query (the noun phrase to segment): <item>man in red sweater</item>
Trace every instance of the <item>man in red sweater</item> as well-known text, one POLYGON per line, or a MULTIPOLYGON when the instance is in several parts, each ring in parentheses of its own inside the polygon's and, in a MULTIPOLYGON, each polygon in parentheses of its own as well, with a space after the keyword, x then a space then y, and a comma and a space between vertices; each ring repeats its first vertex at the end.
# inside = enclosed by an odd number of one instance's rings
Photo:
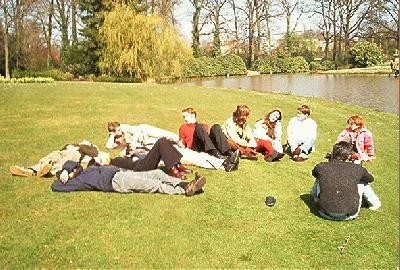
POLYGON ((182 111, 183 117, 186 123, 182 125, 179 130, 179 136, 180 140, 184 145, 186 147, 199 152, 205 152, 218 158, 225 159, 227 155, 230 156, 234 153, 228 143, 226 137, 223 133, 220 126, 217 124, 213 125, 209 131, 208 125, 203 123, 198 123, 196 117, 196 111, 192 108, 187 108, 182 111))

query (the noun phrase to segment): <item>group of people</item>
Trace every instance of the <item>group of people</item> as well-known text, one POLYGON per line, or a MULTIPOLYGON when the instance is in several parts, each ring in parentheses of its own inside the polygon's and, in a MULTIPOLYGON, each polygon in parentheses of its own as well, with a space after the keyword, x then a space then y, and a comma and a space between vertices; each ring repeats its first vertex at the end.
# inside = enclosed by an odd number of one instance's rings
MULTIPOLYGON (((272 110, 256 122, 253 130, 248 123, 250 108, 246 105, 238 105, 232 115, 222 125, 216 124, 210 126, 197 120, 197 114, 194 108, 186 108, 181 111, 185 122, 180 126, 178 134, 145 124, 134 126, 117 122, 109 122, 107 126, 108 134, 106 148, 111 149, 117 148, 122 149, 118 157, 110 158, 109 153, 99 151, 98 146, 86 141, 72 145, 67 145, 58 151, 54 151, 40 160, 38 164, 27 168, 16 166, 9 167, 12 175, 27 176, 43 176, 54 175, 58 178, 52 185, 52 191, 83 191, 92 190, 122 192, 138 192, 194 195, 201 192, 206 182, 206 178, 196 173, 193 181, 187 182, 187 175, 194 172, 185 166, 192 165, 204 168, 222 170, 228 172, 237 170, 241 159, 258 160, 257 153, 261 153, 267 163, 281 160, 287 153, 295 162, 304 162, 315 149, 317 137, 317 123, 310 117, 311 111, 307 105, 300 106, 297 110, 297 115, 290 119, 287 128, 287 143, 282 145, 282 112, 277 109, 272 110), (81 162, 88 162, 87 169, 82 169, 81 162), (166 173, 157 167, 164 164, 166 173)), ((354 115, 347 120, 348 127, 339 134, 332 152, 327 155, 329 161, 318 164, 312 172, 316 180, 311 193, 316 202, 321 216, 333 220, 349 220, 357 217, 363 198, 374 211, 382 205, 369 184, 374 179, 362 165, 362 162, 371 161, 375 158, 375 152, 372 134, 366 127, 362 116, 354 115)))

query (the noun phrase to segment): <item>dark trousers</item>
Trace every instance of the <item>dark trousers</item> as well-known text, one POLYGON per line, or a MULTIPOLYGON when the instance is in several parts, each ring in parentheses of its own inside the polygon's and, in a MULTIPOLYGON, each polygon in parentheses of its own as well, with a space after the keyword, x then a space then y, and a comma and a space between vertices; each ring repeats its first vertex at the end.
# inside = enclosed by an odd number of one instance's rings
POLYGON ((157 168, 160 160, 163 160, 168 170, 172 168, 175 165, 181 160, 182 156, 174 147, 171 142, 164 138, 160 138, 146 156, 142 159, 134 161, 130 158, 124 157, 118 157, 110 160, 110 165, 112 165, 121 168, 136 171, 148 171, 153 170, 157 168))
POLYGON ((210 130, 210 134, 207 134, 206 130, 205 130, 203 125, 197 124, 195 128, 195 132, 194 132, 192 149, 199 152, 208 152, 212 150, 217 150, 222 154, 231 149, 227 141, 226 137, 223 133, 221 127, 217 124, 213 125, 210 130))

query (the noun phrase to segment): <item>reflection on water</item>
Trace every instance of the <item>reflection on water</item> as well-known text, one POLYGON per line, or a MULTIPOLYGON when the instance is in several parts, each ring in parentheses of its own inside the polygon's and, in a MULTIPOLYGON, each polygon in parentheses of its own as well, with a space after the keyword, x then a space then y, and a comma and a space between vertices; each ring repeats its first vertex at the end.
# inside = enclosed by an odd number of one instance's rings
POLYGON ((399 114, 399 79, 385 75, 344 75, 322 74, 279 74, 275 75, 263 75, 247 77, 233 77, 227 78, 223 77, 200 80, 198 79, 183 83, 186 85, 192 85, 214 87, 239 88, 266 92, 274 92, 285 93, 302 96, 312 96, 335 100, 354 104, 387 112, 399 114))

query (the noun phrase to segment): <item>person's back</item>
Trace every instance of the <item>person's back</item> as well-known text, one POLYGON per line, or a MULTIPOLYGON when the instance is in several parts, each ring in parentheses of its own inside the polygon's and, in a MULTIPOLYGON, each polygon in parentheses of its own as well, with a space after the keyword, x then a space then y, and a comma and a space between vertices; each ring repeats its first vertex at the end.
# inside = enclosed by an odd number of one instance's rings
POLYGON ((318 164, 313 171, 313 176, 319 180, 320 190, 319 199, 317 203, 320 210, 325 212, 349 214, 353 214, 357 213, 359 206, 359 197, 357 185, 363 182, 369 183, 373 181, 373 177, 368 172, 365 168, 353 163, 336 160, 329 161, 318 164))
POLYGON ((313 187, 311 193, 318 207, 318 212, 321 217, 332 220, 350 220, 354 219, 358 216, 363 198, 367 202, 371 210, 376 210, 381 206, 381 202, 374 192, 369 184, 374 180, 373 176, 362 166, 349 162, 352 151, 352 145, 344 140, 334 145, 330 162, 323 162, 314 167, 312 174, 316 179, 313 187))

